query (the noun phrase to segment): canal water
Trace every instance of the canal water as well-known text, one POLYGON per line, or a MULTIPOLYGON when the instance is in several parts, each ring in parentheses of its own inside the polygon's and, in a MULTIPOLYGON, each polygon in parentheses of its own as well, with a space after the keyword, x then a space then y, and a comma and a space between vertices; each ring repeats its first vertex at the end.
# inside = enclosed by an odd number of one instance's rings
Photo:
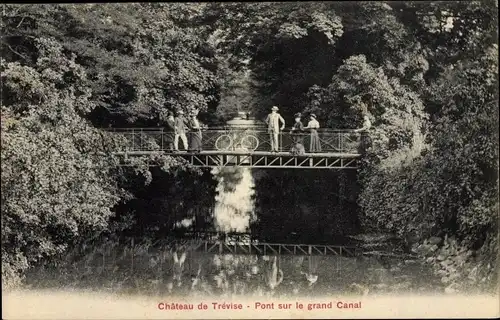
MULTIPOLYGON (((383 252, 391 254, 387 256, 374 255, 352 258, 340 256, 311 256, 301 255, 274 256, 226 254, 215 254, 189 251, 181 246, 174 247, 167 241, 154 242, 135 239, 123 242, 105 241, 85 251, 74 251, 67 254, 59 262, 38 267, 29 272, 25 281, 25 287, 35 289, 89 289, 106 292, 130 294, 157 295, 169 294, 177 296, 269 296, 282 297, 305 296, 321 296, 338 294, 369 295, 408 293, 435 293, 443 291, 439 280, 433 276, 431 270, 420 261, 408 257, 402 254, 397 243, 387 243, 383 252)), ((256 213, 255 202, 255 180, 250 169, 227 168, 223 169, 213 169, 212 173, 218 180, 216 202, 214 210, 212 232, 225 233, 251 233, 255 224, 262 223, 256 213)), ((176 223, 181 228, 188 228, 194 223, 189 218, 176 223)), ((266 239, 273 239, 274 230, 279 230, 279 226, 274 229, 268 229, 266 239)))

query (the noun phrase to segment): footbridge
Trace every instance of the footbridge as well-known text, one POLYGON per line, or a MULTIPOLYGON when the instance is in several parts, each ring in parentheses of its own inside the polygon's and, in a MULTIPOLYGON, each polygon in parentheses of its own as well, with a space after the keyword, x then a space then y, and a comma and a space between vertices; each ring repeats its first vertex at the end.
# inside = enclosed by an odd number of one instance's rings
POLYGON ((175 138, 173 132, 168 132, 160 128, 115 128, 109 130, 121 138, 120 147, 112 152, 120 157, 122 166, 133 165, 131 159, 135 157, 144 157, 148 159, 153 159, 150 164, 154 165, 154 158, 164 155, 183 159, 193 166, 202 167, 219 167, 232 166, 258 168, 327 169, 356 169, 362 153, 365 135, 353 130, 341 130, 323 129, 318 131, 318 137, 320 144, 320 149, 311 149, 311 137, 310 133, 294 134, 286 129, 278 135, 279 145, 277 152, 271 152, 271 137, 266 130, 261 128, 242 127, 238 128, 230 127, 203 129, 201 133, 202 138, 201 147, 196 150, 191 149, 193 133, 187 133, 188 149, 183 144, 182 139, 178 138, 179 151, 174 150, 175 138), (295 152, 298 140, 304 147, 303 153, 295 152))

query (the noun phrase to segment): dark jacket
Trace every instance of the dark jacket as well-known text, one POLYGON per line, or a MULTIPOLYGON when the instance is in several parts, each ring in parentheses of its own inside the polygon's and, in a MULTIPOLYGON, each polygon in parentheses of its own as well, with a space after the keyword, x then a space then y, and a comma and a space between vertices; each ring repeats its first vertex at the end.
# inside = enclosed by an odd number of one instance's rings
POLYGON ((173 119, 167 119, 166 122, 165 130, 169 132, 174 132, 175 130, 175 119, 171 118, 173 119))
POLYGON ((299 121, 300 122, 295 122, 291 130, 291 134, 292 133, 298 134, 303 132, 304 128, 303 123, 299 121))

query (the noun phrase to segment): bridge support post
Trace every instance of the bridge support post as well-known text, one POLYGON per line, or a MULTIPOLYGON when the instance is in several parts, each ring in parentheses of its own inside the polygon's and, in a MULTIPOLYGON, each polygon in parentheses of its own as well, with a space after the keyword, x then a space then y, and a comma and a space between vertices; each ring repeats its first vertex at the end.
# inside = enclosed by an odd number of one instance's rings
POLYGON ((133 127, 132 130, 132 150, 135 150, 135 131, 133 127))
POLYGON ((161 135, 160 133, 161 137, 161 149, 162 151, 166 150, 164 148, 164 131, 162 127, 161 131, 161 135))

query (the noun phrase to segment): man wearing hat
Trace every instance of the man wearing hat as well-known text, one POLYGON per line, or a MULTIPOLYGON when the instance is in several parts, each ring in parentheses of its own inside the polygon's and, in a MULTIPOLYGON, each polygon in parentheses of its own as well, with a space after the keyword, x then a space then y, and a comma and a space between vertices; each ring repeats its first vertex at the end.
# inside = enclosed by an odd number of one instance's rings
POLYGON ((265 121, 268 126, 268 131, 270 135, 271 145, 271 152, 279 152, 279 138, 278 140, 280 130, 283 130, 285 126, 285 121, 278 112, 278 106, 273 106, 270 113, 267 117, 265 121), (280 128, 280 121, 283 124, 280 128))
POLYGON ((185 118, 184 117, 184 111, 180 110, 179 109, 178 114, 178 115, 175 119, 174 145, 175 151, 179 151, 178 147, 179 139, 180 137, 186 150, 188 149, 188 142, 186 134, 187 128, 187 122, 185 118))

